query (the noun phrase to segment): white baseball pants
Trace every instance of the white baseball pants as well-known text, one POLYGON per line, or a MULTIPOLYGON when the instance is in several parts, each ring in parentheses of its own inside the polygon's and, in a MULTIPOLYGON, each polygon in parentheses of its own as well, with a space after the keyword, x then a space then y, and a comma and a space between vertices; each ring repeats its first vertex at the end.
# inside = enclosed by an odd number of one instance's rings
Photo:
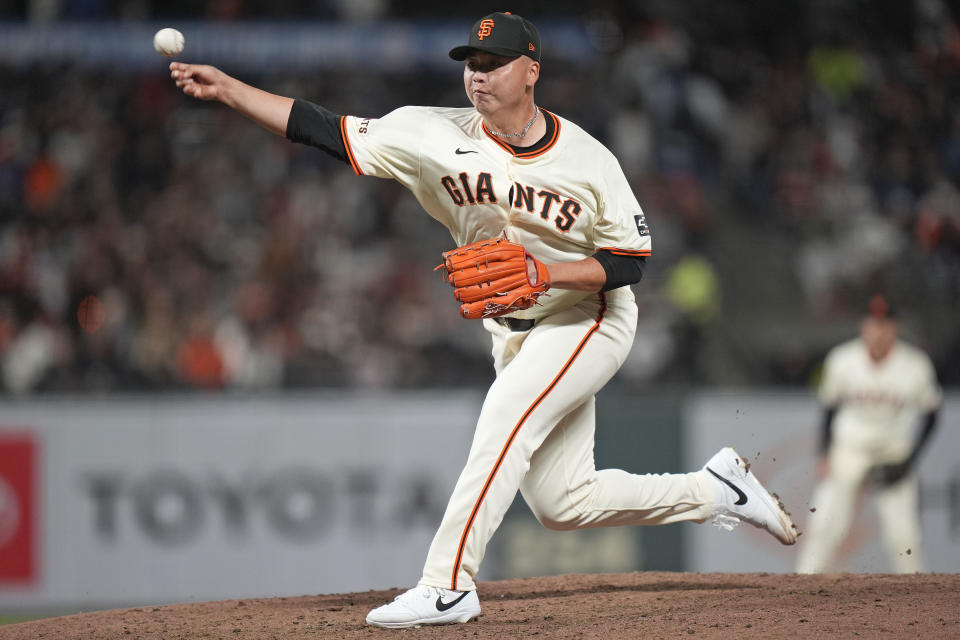
POLYGON ((594 295, 574 307, 540 320, 530 332, 513 332, 489 319, 483 323, 492 336, 496 376, 484 402, 466 465, 458 479, 441 524, 430 546, 420 584, 463 591, 476 589, 474 580, 487 544, 519 490, 539 521, 551 530, 624 525, 658 525, 687 520, 704 521, 713 514, 713 491, 706 473, 637 475, 616 469, 596 471, 594 463, 595 394, 609 381, 627 357, 635 332, 637 310, 631 295, 594 295))
MULTIPOLYGON (((878 457, 865 451, 835 446, 830 450, 828 475, 815 490, 810 504, 817 510, 809 515, 805 531, 806 540, 798 555, 797 573, 837 572, 842 570, 837 563, 837 551, 847 536, 856 510, 857 497, 872 465, 883 462, 897 462, 905 457, 878 457)), ((918 488, 916 477, 912 474, 891 487, 875 489, 874 495, 882 530, 882 535, 893 570, 898 573, 911 573, 923 571, 917 498, 918 488)))

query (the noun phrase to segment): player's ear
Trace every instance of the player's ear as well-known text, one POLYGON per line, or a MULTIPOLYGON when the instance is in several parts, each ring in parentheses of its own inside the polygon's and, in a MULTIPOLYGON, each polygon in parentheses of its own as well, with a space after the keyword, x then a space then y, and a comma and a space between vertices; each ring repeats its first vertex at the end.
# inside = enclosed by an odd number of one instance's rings
POLYGON ((539 77, 540 69, 540 63, 533 60, 529 60, 527 72, 527 85, 531 87, 535 85, 539 77))

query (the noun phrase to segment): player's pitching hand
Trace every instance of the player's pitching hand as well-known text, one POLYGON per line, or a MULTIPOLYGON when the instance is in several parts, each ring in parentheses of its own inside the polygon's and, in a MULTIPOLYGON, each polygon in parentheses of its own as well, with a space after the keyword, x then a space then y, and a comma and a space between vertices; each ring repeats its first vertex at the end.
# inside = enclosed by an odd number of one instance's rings
POLYGON ((201 100, 216 100, 221 99, 229 76, 213 66, 188 64, 173 61, 170 65, 171 77, 175 82, 177 87, 182 89, 185 94, 201 100))

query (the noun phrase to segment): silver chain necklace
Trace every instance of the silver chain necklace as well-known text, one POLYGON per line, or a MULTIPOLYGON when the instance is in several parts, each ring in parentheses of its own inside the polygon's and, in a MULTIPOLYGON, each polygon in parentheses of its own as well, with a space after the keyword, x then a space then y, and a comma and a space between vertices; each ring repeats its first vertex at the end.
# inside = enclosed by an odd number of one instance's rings
POLYGON ((538 117, 540 111, 538 107, 535 107, 535 112, 533 118, 527 123, 522 132, 518 133, 504 133, 488 129, 490 133, 502 138, 524 138, 538 117))

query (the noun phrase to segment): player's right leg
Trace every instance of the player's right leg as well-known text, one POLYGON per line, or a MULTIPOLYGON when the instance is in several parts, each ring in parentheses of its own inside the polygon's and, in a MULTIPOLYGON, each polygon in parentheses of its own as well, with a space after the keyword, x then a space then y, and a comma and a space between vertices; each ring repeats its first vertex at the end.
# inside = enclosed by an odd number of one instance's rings
POLYGON ((556 425, 590 398, 611 378, 628 352, 636 316, 635 305, 602 305, 599 296, 591 309, 574 308, 561 311, 540 322, 529 332, 494 331, 494 345, 498 374, 485 399, 465 467, 461 473, 428 553, 419 585, 398 600, 373 611, 368 619, 372 625, 388 623, 396 627, 446 622, 444 606, 463 598, 460 602, 474 601, 475 581, 488 542, 515 497, 532 456, 556 425), (426 605, 432 598, 417 595, 422 587, 442 590, 433 599, 433 611, 426 605))

